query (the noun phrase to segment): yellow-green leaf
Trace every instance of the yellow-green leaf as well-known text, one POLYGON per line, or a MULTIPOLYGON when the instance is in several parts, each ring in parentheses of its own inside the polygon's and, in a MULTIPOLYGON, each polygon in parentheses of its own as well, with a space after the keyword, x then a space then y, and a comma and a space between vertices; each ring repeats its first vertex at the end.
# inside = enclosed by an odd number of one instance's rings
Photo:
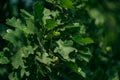
POLYGON ((73 3, 71 0, 60 0, 60 5, 65 8, 72 9, 74 8, 73 3))

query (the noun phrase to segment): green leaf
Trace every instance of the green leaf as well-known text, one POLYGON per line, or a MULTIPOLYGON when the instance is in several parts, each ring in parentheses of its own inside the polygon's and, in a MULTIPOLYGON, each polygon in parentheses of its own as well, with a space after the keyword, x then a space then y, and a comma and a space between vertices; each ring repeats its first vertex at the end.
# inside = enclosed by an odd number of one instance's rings
POLYGON ((26 27, 25 26, 24 23, 23 25, 20 19, 16 19, 14 16, 13 18, 9 19, 6 20, 6 24, 16 28, 18 28, 22 30, 26 27))
POLYGON ((16 44, 17 43, 15 39, 15 36, 14 31, 13 31, 9 29, 6 31, 9 33, 5 33, 7 34, 3 36, 3 39, 10 41, 11 43, 16 44))
POLYGON ((24 46, 26 47, 22 47, 19 51, 19 53, 20 53, 22 57, 27 58, 30 54, 34 54, 34 50, 33 50, 32 46, 24 46))
POLYGON ((34 5, 34 15, 36 20, 42 23, 43 15, 44 7, 42 3, 40 2, 36 2, 34 5))
POLYGON ((20 9, 21 13, 23 14, 32 20, 34 20, 34 16, 30 14, 30 13, 23 9, 20 9))
POLYGON ((78 71, 78 73, 83 77, 85 78, 86 77, 86 73, 82 71, 82 70, 79 66, 78 71))
POLYGON ((19 79, 16 72, 15 73, 13 72, 11 73, 10 73, 8 77, 9 79, 10 80, 19 80, 19 79))
POLYGON ((86 51, 79 51, 78 50, 79 54, 78 53, 76 57, 78 58, 76 59, 83 60, 86 62, 90 62, 89 61, 92 55, 90 51, 88 50, 86 51))
POLYGON ((23 45, 25 41, 24 40, 24 36, 25 36, 23 31, 22 31, 18 29, 17 29, 14 31, 9 29, 8 31, 7 29, 7 33, 3 36, 3 40, 4 39, 10 42, 15 46, 19 46, 23 45))
POLYGON ((102 14, 99 10, 95 9, 91 9, 90 11, 89 9, 89 13, 92 18, 95 19, 95 23, 96 25, 100 25, 104 23, 105 21, 105 17, 103 16, 103 12, 102 14))
POLYGON ((0 25, 0 36, 4 36, 6 32, 7 28, 5 25, 1 24, 0 25))
POLYGON ((48 53, 44 53, 43 52, 42 57, 38 56, 36 56, 36 60, 40 61, 42 63, 49 65, 52 61, 53 60, 49 57, 48 53))
POLYGON ((74 9, 73 2, 70 0, 60 0, 60 3, 62 7, 70 9, 74 9))
POLYGON ((7 20, 6 24, 11 25, 9 26, 15 27, 15 28, 20 30, 28 34, 34 34, 37 30, 34 24, 34 21, 30 19, 26 19, 26 22, 27 26, 26 26, 22 23, 20 19, 17 19, 13 17, 14 18, 8 19, 7 20))
POLYGON ((57 17, 57 15, 59 15, 59 12, 57 10, 56 11, 51 11, 49 9, 46 8, 44 9, 43 14, 45 15, 43 16, 43 22, 45 26, 47 22, 47 20, 52 20, 59 24, 59 22, 52 19, 55 19, 57 17), (51 17, 51 16, 53 16, 51 17), (54 17, 52 18, 52 17, 54 17))
POLYGON ((66 63, 65 62, 65 66, 69 67, 73 72, 78 72, 78 67, 76 63, 70 61, 66 63))
POLYGON ((48 10, 50 9, 45 8, 43 12, 44 14, 44 18, 47 19, 51 19, 50 15, 54 16, 52 17, 55 18, 56 18, 57 15, 59 15, 59 11, 55 10, 57 11, 48 10))
POLYGON ((64 59, 69 60, 70 58, 69 57, 69 53, 74 52, 72 51, 77 50, 75 48, 71 47, 71 45, 73 42, 72 41, 68 41, 66 46, 65 42, 66 44, 66 41, 63 42, 62 40, 58 40, 57 43, 59 47, 56 47, 54 51, 55 53, 58 52, 64 59))
POLYGON ((64 28, 68 29, 79 28, 80 26, 68 25, 69 26, 64 26, 64 28))
POLYGON ((9 62, 8 58, 4 56, 3 52, 0 52, 0 64, 8 64, 9 62))
POLYGON ((27 19, 26 22, 27 25, 25 29, 24 28, 24 32, 26 32, 28 34, 33 34, 37 32, 37 30, 35 26, 33 21, 31 19, 27 19))
POLYGON ((95 42, 90 38, 88 37, 84 38, 80 36, 77 36, 73 37, 73 39, 74 41, 85 45, 90 44, 95 42))
POLYGON ((23 68, 21 70, 21 77, 25 76, 23 75, 29 76, 31 74, 23 68))
POLYGON ((81 25, 80 28, 80 34, 85 34, 86 33, 86 29, 85 25, 81 25))
POLYGON ((34 54, 34 48, 33 50, 32 46, 24 46, 23 48, 22 46, 12 58, 12 64, 15 69, 16 69, 20 66, 24 68, 25 66, 24 65, 23 58, 27 58, 30 54, 34 54))
POLYGON ((50 14, 51 16, 51 11, 49 9, 45 8, 43 12, 44 15, 43 20, 45 25, 46 23, 47 18, 48 19, 51 19, 50 14))
POLYGON ((14 68, 17 69, 19 68, 17 67, 20 67, 25 68, 25 67, 22 57, 21 53, 18 51, 12 58, 12 63, 11 63, 14 68))
POLYGON ((90 38, 88 37, 86 38, 81 39, 81 42, 85 44, 90 44, 95 42, 90 38))
POLYGON ((51 19, 47 19, 46 22, 45 28, 49 29, 47 30, 52 30, 53 29, 57 26, 57 22, 55 20, 51 19))
POLYGON ((67 47, 67 46, 70 47, 68 46, 73 46, 73 41, 71 40, 67 41, 69 40, 65 40, 63 45, 67 47))

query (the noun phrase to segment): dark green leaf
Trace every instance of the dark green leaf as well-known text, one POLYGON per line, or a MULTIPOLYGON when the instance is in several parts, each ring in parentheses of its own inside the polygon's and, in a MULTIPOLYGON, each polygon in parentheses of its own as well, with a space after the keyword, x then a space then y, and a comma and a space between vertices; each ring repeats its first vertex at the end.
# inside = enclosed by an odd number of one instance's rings
POLYGON ((86 62, 90 62, 89 61, 92 56, 91 52, 89 50, 87 51, 77 51, 80 53, 76 55, 78 56, 75 56, 78 58, 76 59, 83 60, 86 62))
POLYGON ((77 36, 73 37, 73 39, 74 41, 85 45, 90 44, 95 42, 90 38, 88 37, 84 38, 80 36, 77 36))
POLYGON ((3 52, 0 52, 0 64, 8 64, 9 62, 8 58, 4 56, 3 52))
POLYGON ((36 2, 34 5, 34 13, 35 19, 41 23, 42 23, 43 15, 44 7, 42 3, 40 2, 36 2))
POLYGON ((32 20, 34 20, 34 16, 30 14, 30 13, 23 9, 20 10, 22 14, 23 14, 32 20))
POLYGON ((6 32, 7 28, 5 25, 0 24, 0 36, 4 36, 6 32))

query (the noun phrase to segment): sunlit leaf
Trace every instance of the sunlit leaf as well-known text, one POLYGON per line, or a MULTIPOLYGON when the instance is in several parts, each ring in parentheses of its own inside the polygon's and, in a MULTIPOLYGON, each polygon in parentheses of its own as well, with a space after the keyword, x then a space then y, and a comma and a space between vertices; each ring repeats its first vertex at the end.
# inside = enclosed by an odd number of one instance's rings
POLYGON ((71 46, 73 42, 72 41, 68 41, 66 46, 65 44, 66 42, 61 41, 63 40, 58 40, 57 43, 59 47, 56 47, 54 51, 55 53, 58 52, 64 59, 69 60, 70 59, 69 56, 70 53, 76 50, 75 48, 71 47, 71 46))
POLYGON ((82 70, 79 66, 78 71, 78 73, 81 75, 83 75, 81 76, 85 78, 86 77, 86 73, 82 71, 82 70))
POLYGON ((65 8, 72 9, 74 8, 73 3, 71 0, 60 0, 60 2, 61 6, 65 8))
POLYGON ((48 65, 49 64, 53 61, 52 60, 49 56, 48 53, 44 53, 43 52, 42 57, 38 56, 36 56, 36 60, 40 61, 40 62, 48 65))
POLYGON ((50 11, 49 9, 45 8, 43 12, 44 16, 43 17, 44 26, 45 25, 47 24, 47 20, 50 20, 54 22, 59 24, 59 22, 54 20, 57 16, 58 14, 59 16, 59 12, 57 11, 50 11), (53 16, 54 19, 52 19, 53 16), (51 18, 51 16, 52 16, 52 17, 51 18))
POLYGON ((49 30, 53 29, 57 26, 57 22, 56 21, 52 19, 50 19, 46 20, 46 22, 45 28, 47 28, 49 30))
POLYGON ((17 69, 19 68, 17 67, 21 67, 24 68, 25 66, 20 52, 17 52, 12 58, 12 63, 11 63, 14 68, 17 69))
POLYGON ((29 34, 33 34, 37 32, 37 30, 35 26, 33 21, 29 19, 27 19, 26 23, 27 25, 25 29, 24 28, 24 32, 28 33, 29 34))

